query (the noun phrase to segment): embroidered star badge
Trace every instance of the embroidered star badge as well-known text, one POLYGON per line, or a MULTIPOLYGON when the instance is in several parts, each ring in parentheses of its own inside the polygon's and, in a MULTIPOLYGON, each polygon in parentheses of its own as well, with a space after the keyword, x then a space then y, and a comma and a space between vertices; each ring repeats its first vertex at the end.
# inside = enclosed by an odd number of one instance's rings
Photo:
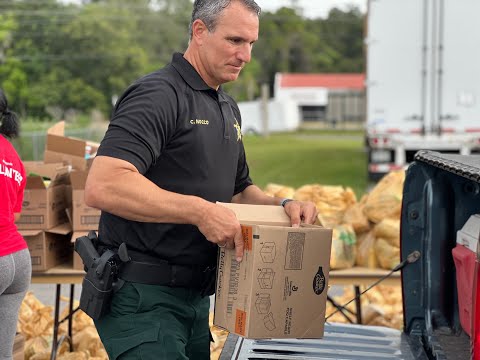
POLYGON ((237 132, 237 142, 240 141, 241 141, 242 137, 241 128, 236 118, 235 119, 234 129, 235 128, 237 132))

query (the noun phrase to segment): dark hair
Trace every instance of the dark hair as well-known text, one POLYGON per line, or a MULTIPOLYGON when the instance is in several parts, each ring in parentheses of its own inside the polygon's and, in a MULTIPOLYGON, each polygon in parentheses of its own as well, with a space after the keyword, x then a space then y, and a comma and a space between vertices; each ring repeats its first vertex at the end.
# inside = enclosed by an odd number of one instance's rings
POLYGON ((7 99, 2 89, 0 89, 0 133, 9 138, 13 138, 19 136, 19 124, 18 119, 16 114, 9 110, 8 105, 7 99))
POLYGON ((202 20, 206 26, 209 32, 215 31, 218 19, 224 9, 229 6, 232 1, 237 1, 241 3, 259 17, 261 13, 261 9, 259 5, 253 0, 195 0, 194 2, 192 16, 189 27, 189 36, 191 40, 192 34, 192 30, 193 22, 198 19, 202 20))

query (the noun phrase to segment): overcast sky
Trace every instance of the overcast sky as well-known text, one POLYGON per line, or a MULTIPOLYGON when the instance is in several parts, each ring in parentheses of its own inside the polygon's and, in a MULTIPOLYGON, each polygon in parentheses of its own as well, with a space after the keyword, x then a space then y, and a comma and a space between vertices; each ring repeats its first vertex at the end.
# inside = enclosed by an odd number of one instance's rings
MULTIPOLYGON (((355 5, 360 8, 361 11, 365 13, 367 5, 367 0, 298 0, 297 3, 304 10, 303 15, 312 18, 317 18, 319 17, 324 18, 328 15, 328 11, 333 7, 337 7, 343 10, 347 9, 348 5, 351 4, 355 5)), ((263 10, 268 11, 274 11, 283 6, 291 7, 294 1, 290 0, 256 0, 263 10)), ((79 3, 79 0, 59 0, 65 3, 79 3)))
MULTIPOLYGON (((328 11, 333 7, 337 7, 343 10, 347 9, 348 4, 356 5, 362 12, 366 12, 367 0, 298 0, 297 3, 304 11, 303 15, 312 18, 325 17, 328 15, 328 11)), ((293 0, 257 0, 257 3, 261 6, 263 10, 274 11, 283 6, 291 7, 293 0)))

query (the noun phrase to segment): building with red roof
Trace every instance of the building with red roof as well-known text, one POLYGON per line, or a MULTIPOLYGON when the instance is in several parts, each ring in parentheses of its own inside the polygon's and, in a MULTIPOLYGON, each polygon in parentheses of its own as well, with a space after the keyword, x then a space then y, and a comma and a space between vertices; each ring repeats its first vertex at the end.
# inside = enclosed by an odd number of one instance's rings
POLYGON ((278 83, 278 88, 321 88, 343 90, 356 90, 363 91, 365 87, 365 74, 351 73, 339 73, 317 74, 293 73, 277 73, 275 78, 276 87, 278 83))
POLYGON ((364 126, 365 112, 365 74, 342 73, 332 74, 276 73, 273 98, 266 101, 260 99, 255 101, 243 102, 238 104, 242 114, 242 132, 247 133, 251 132, 266 134, 270 132, 294 131, 303 126, 310 126, 324 128, 360 128, 364 126))
POLYGON ((361 73, 277 73, 275 77, 274 94, 274 99, 281 102, 290 101, 295 102, 298 107, 301 122, 314 122, 321 123, 329 127, 335 127, 341 124, 362 125, 365 115, 365 74, 361 73))

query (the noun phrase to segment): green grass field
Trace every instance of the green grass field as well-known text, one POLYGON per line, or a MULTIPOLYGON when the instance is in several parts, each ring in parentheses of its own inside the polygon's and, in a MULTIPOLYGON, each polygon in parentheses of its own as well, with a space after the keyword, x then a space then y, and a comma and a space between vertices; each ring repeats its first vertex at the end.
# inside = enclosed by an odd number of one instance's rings
MULTIPOLYGON (((339 185, 351 187, 359 197, 366 192, 367 184, 367 162, 363 144, 363 133, 359 131, 309 130, 302 130, 292 133, 275 133, 266 138, 254 135, 247 135, 243 137, 252 179, 259 187, 263 188, 269 183, 275 183, 296 188, 306 184, 339 185)), ((43 154, 45 132, 54 122, 44 122, 26 121, 21 124, 23 132, 35 131, 40 132, 40 137, 23 137, 15 140, 14 144, 24 160, 40 159, 43 154)), ((103 135, 104 128, 97 134, 94 127, 83 128, 83 133, 79 133, 74 130, 82 128, 81 124, 68 124, 68 133, 72 136, 88 139, 94 141, 99 141, 103 135)))
POLYGON ((303 132, 284 134, 274 134, 266 138, 258 136, 245 136, 244 140, 251 176, 254 182, 263 189, 268 183, 274 183, 291 186, 297 188, 303 185, 315 183, 323 185, 339 185, 351 187, 359 197, 366 192, 367 184, 367 161, 361 133, 354 134, 337 132, 335 133, 303 132))

